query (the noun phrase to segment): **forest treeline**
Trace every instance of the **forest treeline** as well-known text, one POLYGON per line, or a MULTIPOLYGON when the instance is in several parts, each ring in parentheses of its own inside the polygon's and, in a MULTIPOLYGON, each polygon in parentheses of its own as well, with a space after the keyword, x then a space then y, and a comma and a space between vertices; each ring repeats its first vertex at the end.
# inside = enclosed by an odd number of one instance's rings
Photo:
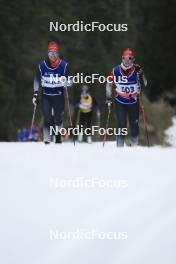
MULTIPOLYGON (((30 124, 33 109, 31 101, 33 93, 33 78, 39 61, 47 56, 47 45, 49 41, 54 40, 60 44, 60 56, 70 63, 71 73, 81 72, 86 74, 99 73, 106 76, 110 73, 112 67, 120 63, 121 52, 124 48, 129 47, 134 48, 136 55, 136 62, 143 66, 146 75, 148 80, 148 86, 144 92, 150 101, 165 100, 174 105, 176 101, 175 68, 174 50, 176 45, 175 36, 176 28, 174 11, 176 7, 176 4, 174 0, 167 1, 163 0, 147 0, 135 1, 126 0, 122 1, 118 0, 92 0, 88 1, 74 0, 61 1, 43 0, 33 0, 29 1, 19 0, 10 1, 0 0, 0 75, 0 140, 15 140, 16 131, 20 127, 30 124), (74 23, 79 20, 88 23, 95 21, 106 24, 112 23, 119 24, 128 24, 128 32, 101 32, 97 31, 93 32, 54 32, 49 30, 49 22, 74 23)), ((90 86, 92 92, 102 106, 102 120, 106 112, 104 108, 105 92, 105 86, 99 83, 90 86)), ((79 85, 70 92, 71 101, 78 96, 80 84, 79 85)))

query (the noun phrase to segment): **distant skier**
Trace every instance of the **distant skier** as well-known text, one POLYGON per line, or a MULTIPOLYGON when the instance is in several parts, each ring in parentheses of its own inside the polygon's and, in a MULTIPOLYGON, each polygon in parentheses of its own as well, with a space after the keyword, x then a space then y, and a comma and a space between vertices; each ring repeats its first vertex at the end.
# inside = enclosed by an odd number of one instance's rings
POLYGON ((23 129, 19 129, 17 132, 17 141, 23 142, 32 141, 37 141, 35 142, 39 141, 39 130, 34 124, 31 131, 31 128, 26 128, 24 127, 23 129))
POLYGON ((25 127, 22 128, 24 129, 18 129, 17 134, 17 141, 22 142, 27 142, 29 137, 30 129, 28 129, 25 127))
MULTIPOLYGON (((138 144, 139 124, 139 100, 140 88, 146 87, 147 83, 142 68, 138 64, 134 64, 135 59, 134 54, 134 50, 127 48, 122 53, 122 61, 120 65, 114 67, 108 79, 106 86, 106 103, 111 105, 112 101, 112 88, 115 84, 115 102, 117 118, 119 128, 125 128, 127 125, 127 117, 128 117, 130 128, 130 132, 131 140, 130 145, 133 146, 138 144)), ((124 142, 125 138, 122 134, 117 137, 117 146, 124 146, 124 142)))
MULTIPOLYGON (((39 85, 41 82, 42 90, 42 111, 44 118, 44 126, 43 133, 45 144, 50 143, 51 139, 50 130, 50 126, 54 125, 58 127, 59 130, 62 126, 62 119, 64 111, 65 100, 64 95, 64 88, 65 84, 64 84, 62 76, 68 77, 69 73, 69 68, 68 63, 63 60, 59 58, 59 52, 60 46, 55 42, 50 42, 48 46, 48 60, 42 60, 39 64, 37 72, 34 79, 34 88, 33 103, 35 106, 38 102, 38 97, 39 85)), ((56 137, 56 143, 61 143, 61 137, 60 132, 56 137)))
MULTIPOLYGON (((96 110, 96 114, 99 120, 100 116, 100 109, 96 99, 95 98, 91 96, 89 89, 87 85, 84 85, 81 90, 81 92, 79 100, 76 101, 76 107, 78 107, 78 111, 76 123, 80 125, 80 126, 83 125, 83 129, 87 128, 91 128, 93 113, 94 106, 96 110)), ((81 132, 78 137, 78 141, 81 142, 83 141, 83 135, 81 132)), ((92 143, 92 138, 91 136, 87 136, 87 141, 88 143, 92 143)))

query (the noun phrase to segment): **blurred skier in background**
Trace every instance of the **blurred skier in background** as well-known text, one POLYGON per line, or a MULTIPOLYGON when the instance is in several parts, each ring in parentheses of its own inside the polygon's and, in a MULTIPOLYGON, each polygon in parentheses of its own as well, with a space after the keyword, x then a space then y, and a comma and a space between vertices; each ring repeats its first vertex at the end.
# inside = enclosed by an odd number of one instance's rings
POLYGON ((25 142, 28 141, 29 133, 29 129, 28 129, 25 127, 21 128, 23 129, 18 129, 17 134, 17 141, 21 142, 25 142))
MULTIPOLYGON (((60 46, 55 42, 50 42, 48 46, 48 60, 42 60, 39 64, 34 80, 34 93, 32 101, 35 106, 38 102, 39 92, 39 85, 41 82, 42 90, 42 101, 41 99, 42 107, 42 111, 44 118, 43 141, 47 144, 51 142, 50 126, 54 126, 53 125, 59 129, 62 127, 62 119, 64 112, 65 99, 64 92, 65 83, 63 81, 62 77, 64 76, 67 78, 69 74, 69 67, 67 62, 59 58, 59 54, 60 46)), ((59 132, 55 141, 57 143, 61 143, 61 136, 59 132)), ((66 85, 70 85, 67 82, 66 85)))
POLYGON ((38 127, 37 128, 34 124, 31 131, 31 128, 29 128, 23 127, 23 129, 19 129, 17 132, 17 141, 22 142, 34 141, 36 142, 40 140, 39 130, 38 127))
MULTIPOLYGON (((122 53, 122 61, 120 65, 114 67, 108 79, 106 86, 106 102, 109 106, 112 102, 112 87, 115 86, 115 102, 117 119, 119 128, 127 128, 127 117, 128 117, 130 129, 130 145, 134 146, 138 144, 139 124, 139 101, 140 89, 146 86, 147 82, 142 69, 140 65, 134 63, 135 61, 134 51, 130 48, 126 48, 122 53)), ((125 135, 118 135, 117 138, 117 146, 124 146, 125 135)))
MULTIPOLYGON (((78 109, 76 121, 76 125, 83 126, 83 129, 87 128, 91 128, 92 121, 93 115, 93 109, 95 108, 98 121, 99 124, 100 116, 100 109, 96 99, 95 98, 91 96, 89 89, 87 85, 83 85, 82 89, 81 90, 80 98, 76 101, 76 106, 78 109)), ((84 137, 84 136, 81 132, 78 137, 78 141, 81 142, 83 141, 84 137)), ((91 136, 87 136, 86 139, 88 143, 92 143, 92 138, 91 136)))

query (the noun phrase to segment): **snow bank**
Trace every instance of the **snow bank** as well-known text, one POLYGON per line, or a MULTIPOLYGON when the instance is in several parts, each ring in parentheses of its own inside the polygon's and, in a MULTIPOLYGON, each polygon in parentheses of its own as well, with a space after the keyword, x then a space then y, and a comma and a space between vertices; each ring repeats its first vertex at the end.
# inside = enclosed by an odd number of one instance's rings
POLYGON ((175 115, 172 119, 172 126, 169 127, 165 132, 166 138, 166 142, 172 146, 175 146, 176 148, 176 118, 175 115))

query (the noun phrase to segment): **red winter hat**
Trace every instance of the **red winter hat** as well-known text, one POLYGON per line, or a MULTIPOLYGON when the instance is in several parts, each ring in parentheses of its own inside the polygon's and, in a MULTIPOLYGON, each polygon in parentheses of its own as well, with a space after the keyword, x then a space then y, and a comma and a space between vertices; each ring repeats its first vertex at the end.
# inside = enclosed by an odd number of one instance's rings
POLYGON ((53 51, 57 51, 58 53, 60 48, 59 45, 55 42, 53 41, 49 43, 48 46, 48 52, 53 51))
POLYGON ((132 49, 128 48, 126 49, 122 52, 122 56, 125 56, 123 57, 127 56, 134 57, 134 51, 132 49))

